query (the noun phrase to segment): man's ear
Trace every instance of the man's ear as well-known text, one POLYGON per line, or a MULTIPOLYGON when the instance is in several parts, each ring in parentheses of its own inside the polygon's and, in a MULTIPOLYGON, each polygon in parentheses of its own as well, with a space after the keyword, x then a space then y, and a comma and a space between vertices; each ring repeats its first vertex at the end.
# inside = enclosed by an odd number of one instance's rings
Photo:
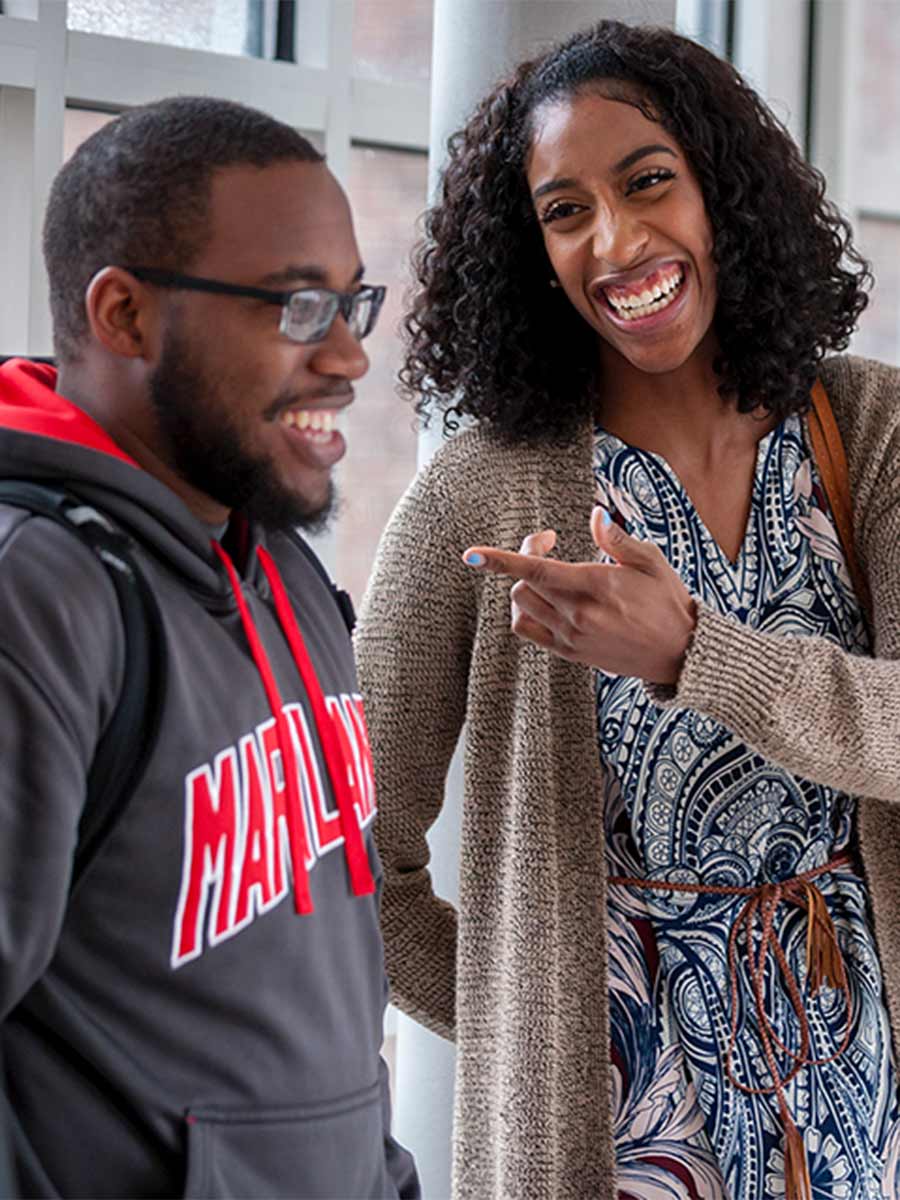
POLYGON ((104 348, 117 355, 130 358, 153 357, 159 321, 158 302, 153 290, 140 283, 127 271, 119 267, 107 266, 98 271, 91 280, 85 294, 86 317, 93 336, 104 348))

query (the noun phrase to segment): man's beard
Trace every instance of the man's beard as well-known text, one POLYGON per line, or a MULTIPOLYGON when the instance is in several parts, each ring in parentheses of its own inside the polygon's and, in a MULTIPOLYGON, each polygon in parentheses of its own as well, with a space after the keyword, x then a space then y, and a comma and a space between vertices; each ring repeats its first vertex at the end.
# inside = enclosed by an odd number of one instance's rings
POLYGON ((285 487, 277 477, 275 466, 267 456, 253 456, 244 449, 239 426, 229 411, 220 389, 191 358, 184 340, 170 328, 167 332, 159 364, 149 379, 149 391, 161 432, 167 443, 172 465, 186 482, 230 510, 238 510, 270 529, 301 528, 313 534, 324 529, 335 506, 334 484, 330 481, 325 501, 317 505, 285 487))

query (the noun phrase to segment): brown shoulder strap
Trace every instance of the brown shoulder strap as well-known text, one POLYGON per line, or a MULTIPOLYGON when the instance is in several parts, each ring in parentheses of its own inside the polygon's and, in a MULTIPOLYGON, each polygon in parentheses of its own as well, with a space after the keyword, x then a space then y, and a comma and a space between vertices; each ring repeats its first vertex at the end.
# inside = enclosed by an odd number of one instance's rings
POLYGON ((843 550, 849 574, 856 594, 866 614, 871 615, 871 599, 867 581, 860 568, 855 553, 848 465, 839 430, 824 385, 817 379, 811 392, 812 408, 808 416, 808 425, 814 456, 843 550))

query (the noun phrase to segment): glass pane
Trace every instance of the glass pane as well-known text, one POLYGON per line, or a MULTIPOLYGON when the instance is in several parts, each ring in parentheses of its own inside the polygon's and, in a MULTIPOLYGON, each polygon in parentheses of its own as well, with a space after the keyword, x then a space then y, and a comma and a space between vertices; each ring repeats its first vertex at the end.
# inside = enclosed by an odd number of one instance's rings
POLYGON ((64 123, 64 160, 68 160, 81 143, 114 118, 114 114, 86 109, 66 108, 64 123))
POLYGON ((859 331, 854 338, 852 348, 854 353, 900 365, 900 220, 862 218, 856 225, 857 240, 861 250, 872 263, 876 278, 876 284, 868 306, 861 319, 859 331))
POLYGON ((682 34, 700 43, 718 55, 727 56, 729 39, 728 30, 729 18, 725 0, 677 0, 676 7, 675 28, 682 34))
POLYGON ((353 35, 353 75, 364 78, 397 83, 422 83, 430 81, 433 17, 433 0, 356 0, 353 35))
POLYGON ((866 0, 855 10, 861 23, 860 44, 855 59, 856 126, 852 143, 856 160, 853 166, 855 202, 858 208, 900 212, 900 4, 895 0, 866 0))
POLYGON ((38 0, 6 0, 0 6, 0 14, 11 18, 37 20, 38 16, 38 0))
POLYGON ((348 189, 367 282, 387 285, 388 292, 377 326, 364 344, 371 363, 369 373, 356 384, 356 402, 349 408, 344 426, 349 449, 337 479, 343 504, 335 528, 335 577, 357 602, 361 599, 383 527, 416 470, 417 436, 413 408, 396 395, 396 377, 402 350, 398 327, 403 311, 403 295, 409 284, 408 259, 418 229, 417 220, 426 206, 427 157, 423 154, 356 146, 351 150, 348 189))
POLYGON ((900 4, 895 0, 865 0, 854 6, 854 17, 859 23, 855 64, 851 170, 853 202, 859 215, 855 224, 860 249, 872 261, 876 285, 852 346, 853 352, 900 364, 900 4))
POLYGON ((67 21, 69 29, 235 55, 259 55, 261 7, 247 0, 69 0, 67 21))

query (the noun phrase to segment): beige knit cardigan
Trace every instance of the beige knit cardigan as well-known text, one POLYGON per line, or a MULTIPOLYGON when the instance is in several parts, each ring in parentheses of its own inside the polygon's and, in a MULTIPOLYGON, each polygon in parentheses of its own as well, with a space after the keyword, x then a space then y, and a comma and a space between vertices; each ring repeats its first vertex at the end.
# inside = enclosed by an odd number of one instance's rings
MULTIPOLYGON (((377 838, 385 869, 383 928, 394 1001, 406 1012, 458 1044, 453 1191, 458 1200, 604 1200, 615 1195, 610 1085, 601 767, 597 750, 593 675, 509 634, 508 581, 463 567, 460 551, 478 542, 516 549, 529 531, 555 528, 560 558, 579 562, 593 557, 588 521, 593 499, 590 429, 570 442, 542 448, 509 447, 484 430, 468 431, 445 444, 404 495, 385 533, 359 623, 357 649, 374 753, 380 810, 377 838), (426 834, 442 805, 445 774, 464 721, 466 735, 458 914, 432 892, 426 834)), ((852 657, 819 638, 761 635, 703 606, 674 700, 721 721, 764 756, 805 777, 859 795, 858 829, 893 1028, 900 1031, 900 371, 844 356, 827 361, 822 373, 848 453, 859 558, 873 595, 875 659, 852 657)))

